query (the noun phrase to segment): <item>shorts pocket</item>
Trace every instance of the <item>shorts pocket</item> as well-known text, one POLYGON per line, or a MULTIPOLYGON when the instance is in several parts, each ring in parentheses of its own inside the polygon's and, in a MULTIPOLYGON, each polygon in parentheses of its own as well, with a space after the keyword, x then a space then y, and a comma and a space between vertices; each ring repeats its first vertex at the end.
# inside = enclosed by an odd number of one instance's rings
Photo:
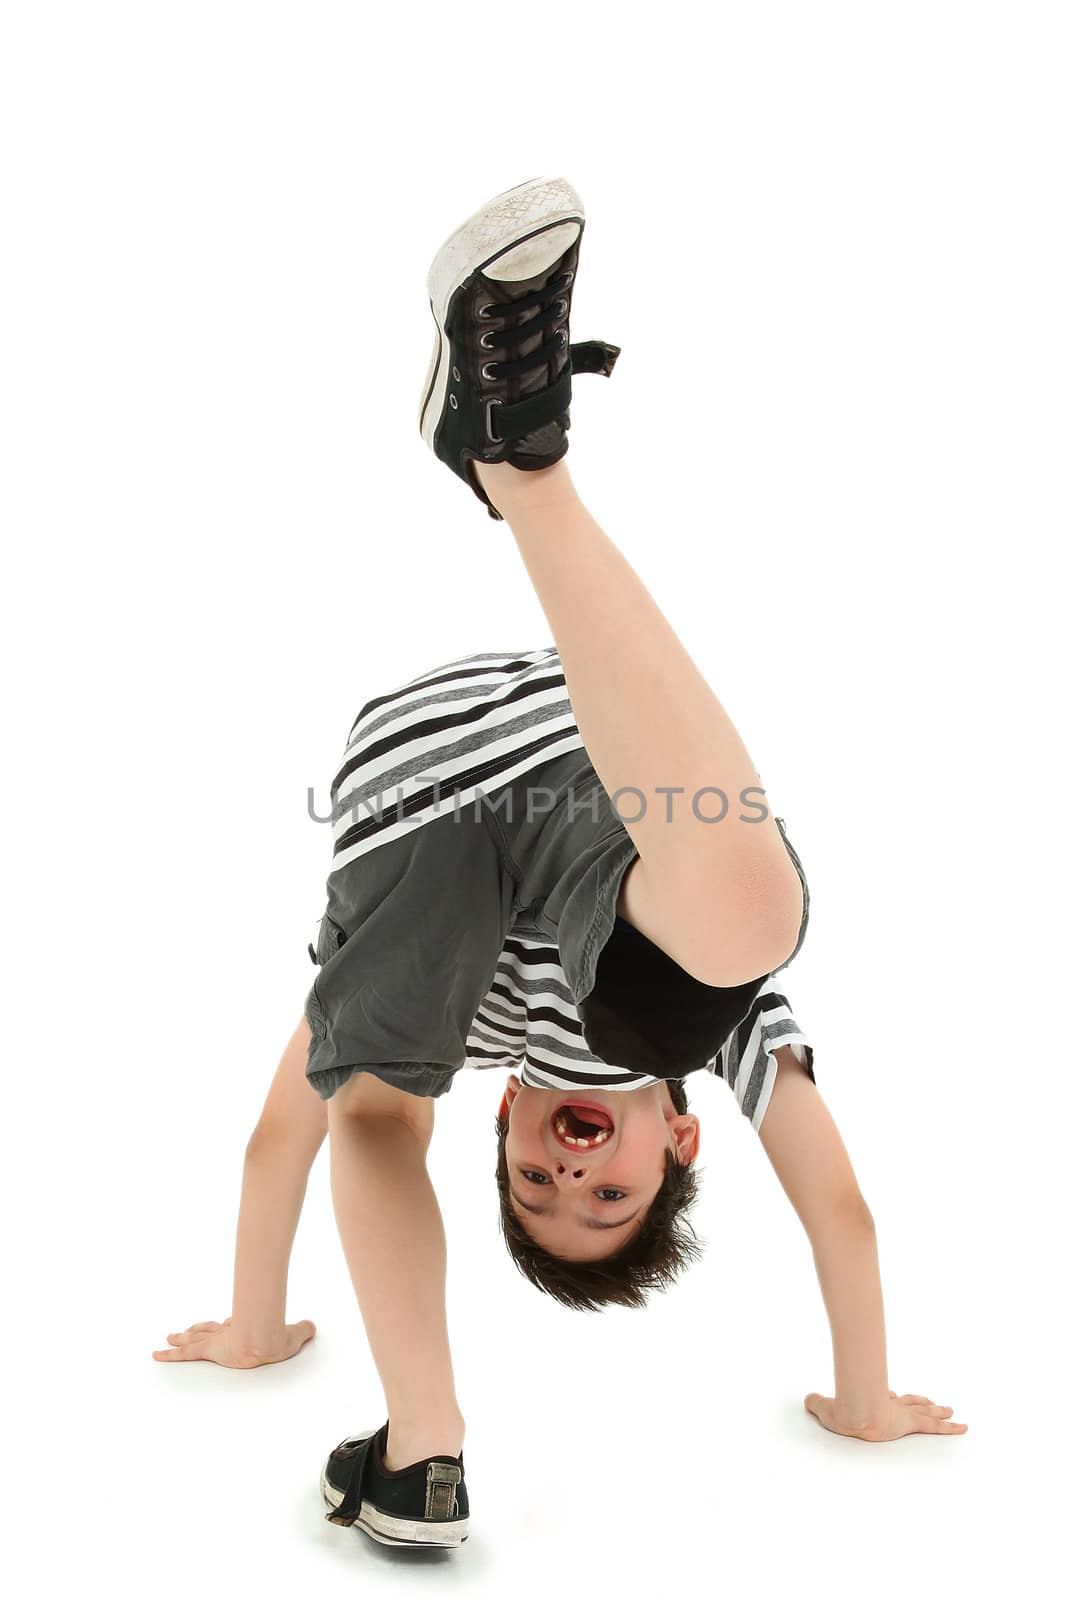
POLYGON ((328 1026, 325 1011, 318 993, 316 980, 305 1001, 305 1015, 312 1032, 318 1039, 325 1039, 328 1031, 328 1026))
POLYGON ((345 930, 327 914, 321 919, 314 951, 309 944, 309 952, 319 972, 305 1001, 305 1015, 314 1035, 321 1039, 326 1039, 329 1029, 328 1017, 320 988, 323 970, 336 955, 346 941, 345 930))
POLYGON ((314 954, 315 964, 322 967, 333 957, 345 942, 347 937, 343 928, 327 913, 321 919, 314 954))

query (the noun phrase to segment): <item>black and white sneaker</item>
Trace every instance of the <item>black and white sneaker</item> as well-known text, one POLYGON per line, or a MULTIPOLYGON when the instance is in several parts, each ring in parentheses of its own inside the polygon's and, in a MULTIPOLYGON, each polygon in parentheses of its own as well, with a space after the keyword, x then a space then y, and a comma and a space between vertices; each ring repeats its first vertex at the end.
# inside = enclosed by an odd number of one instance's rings
POLYGON ((346 1438, 329 1456, 320 1475, 320 1489, 327 1508, 326 1520, 345 1527, 356 1526, 380 1543, 418 1549, 458 1547, 469 1535, 469 1509, 462 1454, 428 1457, 397 1472, 386 1470, 383 1460, 388 1431, 388 1420, 381 1428, 346 1438))
POLYGON ((476 493, 494 519, 502 520, 477 478, 473 462, 506 462, 525 471, 550 467, 567 452, 572 375, 586 371, 610 375, 620 348, 602 341, 570 344, 569 315, 585 218, 582 203, 571 185, 562 178, 535 178, 497 196, 459 227, 439 250, 429 271, 428 284, 437 337, 422 397, 419 425, 426 444, 476 493))

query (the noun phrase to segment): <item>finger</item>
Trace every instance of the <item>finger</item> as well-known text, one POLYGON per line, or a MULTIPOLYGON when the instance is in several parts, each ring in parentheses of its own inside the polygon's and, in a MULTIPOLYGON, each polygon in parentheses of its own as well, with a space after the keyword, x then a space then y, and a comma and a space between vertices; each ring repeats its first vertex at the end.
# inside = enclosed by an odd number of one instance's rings
POLYGON ((804 1401, 805 1409, 813 1415, 821 1422, 823 1421, 822 1413, 828 1402, 826 1397, 816 1392, 807 1394, 804 1401))

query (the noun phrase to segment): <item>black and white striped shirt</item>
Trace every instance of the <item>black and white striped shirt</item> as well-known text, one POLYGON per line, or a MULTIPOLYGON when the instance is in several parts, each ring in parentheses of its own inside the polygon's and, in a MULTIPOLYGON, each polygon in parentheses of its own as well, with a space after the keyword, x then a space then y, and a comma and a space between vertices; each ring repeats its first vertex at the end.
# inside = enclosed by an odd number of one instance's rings
POLYGON ((494 652, 471 655, 441 666, 364 705, 351 729, 342 763, 331 787, 334 871, 374 849, 466 804, 478 794, 490 795, 541 763, 581 746, 558 653, 554 647, 513 654, 494 652))
MULTIPOLYGON (((364 705, 351 729, 342 762, 331 788, 334 871, 373 849, 499 789, 541 763, 582 746, 557 650, 550 647, 516 653, 492 652, 469 655, 439 667, 364 705)), ((524 1085, 555 1089, 639 1089, 658 1081, 603 1061, 589 1050, 555 944, 535 938, 509 936, 467 1039, 465 1066, 476 1069, 502 1066, 516 1073, 524 1085)), ((705 1068, 727 1084, 754 1131, 758 1131, 773 1090, 777 1066, 773 1050, 789 1044, 814 1081, 813 1048, 795 1020, 773 974, 763 984, 748 1014, 705 1068)))
MULTIPOLYGON (((580 1019, 554 944, 510 937, 506 941, 493 980, 467 1037, 467 1067, 502 1066, 517 1074, 522 1084, 549 1089, 638 1089, 656 1082, 655 1078, 604 1062, 587 1049, 580 1019)), ((757 1133, 773 1089, 778 1065, 772 1051, 789 1044, 814 1081, 812 1047, 793 1017, 788 1002, 772 974, 762 986, 749 1013, 707 1065, 706 1070, 729 1085, 741 1109, 757 1133)))

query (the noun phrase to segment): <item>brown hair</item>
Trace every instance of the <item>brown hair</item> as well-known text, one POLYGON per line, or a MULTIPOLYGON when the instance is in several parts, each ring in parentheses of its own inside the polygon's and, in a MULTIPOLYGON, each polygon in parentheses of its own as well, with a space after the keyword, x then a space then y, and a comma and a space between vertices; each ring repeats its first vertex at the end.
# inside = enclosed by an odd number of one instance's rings
MULTIPOLYGON (((501 1227, 509 1253, 521 1271, 535 1287, 570 1308, 599 1311, 611 1303, 638 1309, 647 1305, 647 1290, 668 1287, 688 1265, 701 1257, 701 1246, 685 1215, 697 1197, 700 1176, 692 1165, 681 1164, 670 1150, 665 1151, 664 1180, 634 1237, 612 1254, 595 1261, 570 1261, 555 1257, 526 1234, 512 1203, 506 1157, 507 1115, 497 1115, 495 1126, 498 1139, 496 1171, 501 1227)), ((676 1112, 686 1113, 689 1101, 682 1081, 665 1080, 676 1112)))

